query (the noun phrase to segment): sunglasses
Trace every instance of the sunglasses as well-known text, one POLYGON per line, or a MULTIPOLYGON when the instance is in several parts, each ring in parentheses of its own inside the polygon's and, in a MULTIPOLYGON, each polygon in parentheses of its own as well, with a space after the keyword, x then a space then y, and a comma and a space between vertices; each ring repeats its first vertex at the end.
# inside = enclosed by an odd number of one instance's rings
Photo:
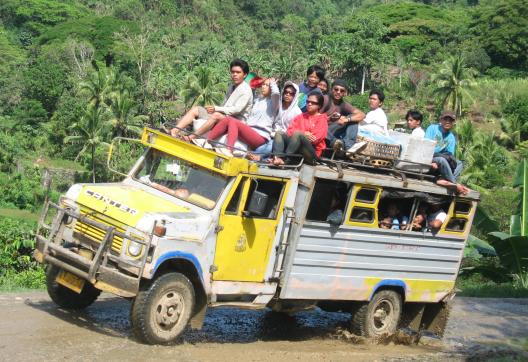
POLYGON ((346 91, 346 89, 345 88, 335 87, 333 88, 333 92, 338 93, 345 93, 346 91))
POLYGON ((297 93, 295 92, 289 91, 285 91, 283 94, 285 95, 289 95, 293 96, 297 93))
POLYGON ((307 101, 306 103, 309 105, 315 105, 319 106, 319 103, 315 101, 307 101))

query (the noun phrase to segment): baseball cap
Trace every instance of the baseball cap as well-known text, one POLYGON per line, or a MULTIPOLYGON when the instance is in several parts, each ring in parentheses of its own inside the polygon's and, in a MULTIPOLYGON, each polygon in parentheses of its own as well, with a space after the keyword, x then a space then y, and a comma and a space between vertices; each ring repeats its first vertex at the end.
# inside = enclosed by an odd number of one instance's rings
POLYGON ((456 121, 456 116, 454 112, 450 111, 445 111, 441 113, 440 119, 449 118, 450 118, 454 121, 456 121))

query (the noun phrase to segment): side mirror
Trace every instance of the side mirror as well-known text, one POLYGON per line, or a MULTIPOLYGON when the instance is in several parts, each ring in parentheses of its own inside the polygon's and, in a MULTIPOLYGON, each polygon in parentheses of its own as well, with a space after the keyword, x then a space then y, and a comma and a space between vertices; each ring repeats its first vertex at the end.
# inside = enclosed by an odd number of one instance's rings
POLYGON ((263 216, 266 209, 267 204, 268 200, 268 195, 262 192, 254 191, 251 196, 247 210, 244 211, 244 216, 248 216, 252 215, 263 216))

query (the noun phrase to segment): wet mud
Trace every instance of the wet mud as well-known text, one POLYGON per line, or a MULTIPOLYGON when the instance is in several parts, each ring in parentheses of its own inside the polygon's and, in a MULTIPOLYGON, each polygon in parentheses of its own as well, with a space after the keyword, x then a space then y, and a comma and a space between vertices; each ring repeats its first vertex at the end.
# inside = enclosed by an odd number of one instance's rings
POLYGON ((83 312, 72 312, 58 308, 44 293, 0 294, 0 361, 66 360, 108 360, 155 361, 166 360, 191 361, 290 361, 294 360, 311 361, 420 361, 485 360, 492 358, 511 360, 528 360, 528 354, 511 344, 511 340, 528 338, 528 299, 492 299, 456 298, 444 340, 402 332, 375 341, 356 336, 348 331, 350 316, 345 313, 332 313, 319 310, 299 313, 293 316, 269 311, 255 311, 226 308, 216 308, 208 311, 203 329, 186 331, 180 343, 170 346, 147 346, 136 341, 131 333, 129 318, 130 302, 106 294, 83 312))

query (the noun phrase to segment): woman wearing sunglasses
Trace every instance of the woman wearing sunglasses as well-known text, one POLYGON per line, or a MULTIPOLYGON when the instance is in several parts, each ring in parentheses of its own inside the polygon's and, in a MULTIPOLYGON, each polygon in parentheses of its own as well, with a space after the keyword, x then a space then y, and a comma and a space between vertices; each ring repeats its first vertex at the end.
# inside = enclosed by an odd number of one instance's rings
POLYGON ((328 127, 326 114, 320 112, 324 102, 323 94, 311 92, 308 96, 306 104, 307 111, 295 117, 285 132, 281 131, 275 133, 273 145, 273 153, 278 155, 269 160, 275 165, 282 165, 285 163, 298 163, 299 160, 287 155, 283 160, 283 154, 290 155, 300 154, 304 158, 304 162, 312 165, 326 147, 325 142, 328 127))

